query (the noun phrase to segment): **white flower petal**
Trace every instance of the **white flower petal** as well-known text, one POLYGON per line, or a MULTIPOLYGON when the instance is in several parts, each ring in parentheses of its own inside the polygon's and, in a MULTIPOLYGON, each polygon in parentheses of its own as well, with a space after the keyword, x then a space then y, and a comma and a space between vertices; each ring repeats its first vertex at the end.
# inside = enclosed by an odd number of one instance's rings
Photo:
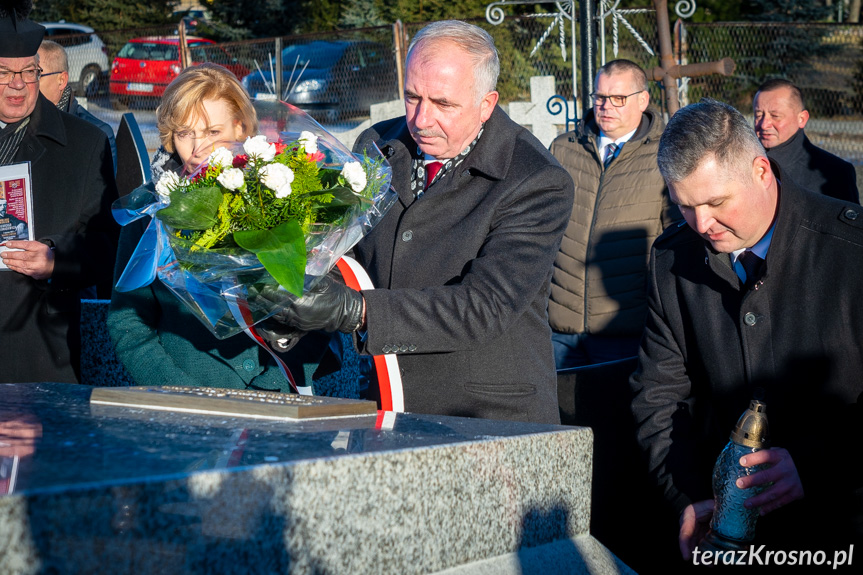
POLYGON ((341 172, 342 177, 347 181, 350 186, 355 192, 359 193, 366 187, 367 179, 365 171, 359 162, 347 162, 344 166, 341 172))
POLYGON ((208 165, 221 168, 227 168, 232 166, 234 156, 226 147, 219 147, 210 154, 207 161, 208 165))
POLYGON ((275 192, 277 197, 282 198, 286 197, 290 192, 290 184, 294 179, 294 175, 293 170, 283 164, 273 163, 265 166, 260 170, 261 180, 264 185, 275 192), (288 187, 288 192, 281 192, 282 188, 287 185, 288 187))
POLYGON ((164 173, 154 187, 161 200, 166 203, 169 203, 170 199, 170 193, 181 185, 180 177, 175 172, 169 171, 164 173))
POLYGON ((267 142, 265 135, 258 135, 253 138, 249 137, 243 145, 244 150, 248 156, 250 163, 255 164, 269 162, 273 160, 276 154, 276 149, 274 144, 267 142))
POLYGON ((275 196, 280 199, 284 199, 290 195, 292 191, 291 184, 287 183, 274 192, 275 196))
POLYGON ((234 191, 241 189, 244 184, 244 173, 241 169, 235 168, 229 168, 221 173, 217 178, 218 182, 228 189, 234 191))
POLYGON ((318 151, 317 144, 317 136, 309 131, 302 131, 298 140, 303 146, 307 154, 313 154, 318 151))

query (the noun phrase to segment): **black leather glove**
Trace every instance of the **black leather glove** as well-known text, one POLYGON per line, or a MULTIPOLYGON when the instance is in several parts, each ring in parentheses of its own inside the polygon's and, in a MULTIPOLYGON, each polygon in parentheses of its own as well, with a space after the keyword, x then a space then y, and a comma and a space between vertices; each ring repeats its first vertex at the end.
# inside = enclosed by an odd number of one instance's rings
POLYGON ((345 333, 351 333, 359 329, 363 323, 364 300, 362 294, 333 279, 330 275, 325 277, 304 295, 287 305, 285 311, 279 313, 277 319, 304 331, 322 330, 328 332, 339 331, 345 333))
POLYGON ((270 346, 275 351, 281 353, 285 353, 294 347, 307 332, 281 322, 277 316, 266 319, 254 326, 255 330, 270 346))

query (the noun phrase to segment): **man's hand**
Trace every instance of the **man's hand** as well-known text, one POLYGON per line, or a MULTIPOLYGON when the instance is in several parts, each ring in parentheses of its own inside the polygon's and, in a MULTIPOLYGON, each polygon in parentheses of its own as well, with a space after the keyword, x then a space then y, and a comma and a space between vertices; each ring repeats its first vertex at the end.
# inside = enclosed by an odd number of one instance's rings
POLYGON ((0 421, 0 456, 5 457, 15 456, 24 457, 34 453, 37 440, 42 437, 42 425, 34 416, 23 415, 11 420, 0 421))
POLYGON ((680 517, 679 546, 683 559, 687 561, 691 560, 693 550, 701 541, 706 535, 709 529, 709 525, 714 511, 714 500, 710 499, 697 502, 689 505, 685 508, 680 517))
POLYGON ((54 252, 49 246, 41 242, 24 240, 8 240, 4 245, 11 249, 0 254, 4 263, 9 269, 31 277, 37 280, 46 280, 51 278, 54 267, 54 252), (22 251, 10 251, 12 250, 24 250, 22 251))
POLYGON ((747 508, 761 507, 759 511, 762 516, 794 501, 804 497, 804 490, 796 467, 790 454, 786 449, 774 447, 743 456, 739 461, 742 466, 749 467, 768 463, 769 468, 738 479, 736 483, 737 487, 743 489, 772 483, 761 493, 747 499, 744 504, 747 508))
POLYGON ((272 317, 277 321, 306 332, 318 330, 329 332, 340 331, 344 333, 351 333, 361 328, 365 321, 364 313, 365 309, 364 299, 361 293, 349 288, 328 275, 324 277, 302 297, 298 298, 280 290, 266 289, 261 293, 262 297, 285 308, 272 317))

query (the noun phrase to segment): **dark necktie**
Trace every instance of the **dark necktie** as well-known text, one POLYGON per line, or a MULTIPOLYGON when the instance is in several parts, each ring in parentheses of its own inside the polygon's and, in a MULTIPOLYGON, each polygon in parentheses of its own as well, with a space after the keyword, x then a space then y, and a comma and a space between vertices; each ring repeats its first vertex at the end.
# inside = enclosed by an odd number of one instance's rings
POLYGON ((428 189, 429 186, 433 181, 435 177, 442 167, 443 166, 442 162, 435 161, 428 163, 425 167, 426 173, 424 189, 428 189))
POLYGON ((615 143, 611 143, 606 146, 606 156, 604 162, 604 167, 608 167, 612 160, 616 157, 617 151, 620 147, 615 143))
POLYGON ((747 287, 753 286, 760 277, 762 272, 763 263, 763 259, 749 250, 746 250, 737 258, 743 267, 746 274, 746 280, 744 285, 747 287))

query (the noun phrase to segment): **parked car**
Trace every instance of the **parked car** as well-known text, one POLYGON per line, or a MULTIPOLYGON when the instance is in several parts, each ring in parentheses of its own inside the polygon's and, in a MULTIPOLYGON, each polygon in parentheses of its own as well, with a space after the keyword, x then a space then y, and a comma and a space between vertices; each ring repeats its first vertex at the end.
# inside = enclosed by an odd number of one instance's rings
MULTIPOLYGON (((165 37, 145 37, 132 39, 120 50, 112 65, 109 90, 112 106, 116 109, 127 109, 132 98, 143 98, 158 102, 167 86, 182 70, 179 51, 179 37, 175 36, 165 37)), ((225 66, 241 79, 249 73, 249 69, 230 56, 226 51, 211 40, 190 36, 186 38, 192 65, 204 62, 212 62, 225 66)))
POLYGON ((108 49, 98 35, 94 34, 94 29, 88 26, 61 21, 42 23, 46 30, 46 38, 56 42, 64 47, 68 56, 69 78, 70 84, 77 95, 86 97, 95 93, 98 89, 102 79, 102 75, 107 73, 109 69, 108 49))
POLYGON ((194 33, 199 24, 206 24, 207 22, 206 14, 204 10, 191 9, 189 10, 178 10, 173 12, 173 17, 181 17, 181 20, 185 23, 186 29, 186 33, 194 33))
POLYGON ((354 115, 368 115, 371 104, 398 98, 396 72, 391 50, 382 44, 365 41, 313 41, 306 44, 291 45, 283 49, 281 54, 282 80, 280 88, 274 85, 269 62, 259 62, 261 70, 253 72, 241 80, 250 96, 256 99, 280 99, 329 121, 354 115))

